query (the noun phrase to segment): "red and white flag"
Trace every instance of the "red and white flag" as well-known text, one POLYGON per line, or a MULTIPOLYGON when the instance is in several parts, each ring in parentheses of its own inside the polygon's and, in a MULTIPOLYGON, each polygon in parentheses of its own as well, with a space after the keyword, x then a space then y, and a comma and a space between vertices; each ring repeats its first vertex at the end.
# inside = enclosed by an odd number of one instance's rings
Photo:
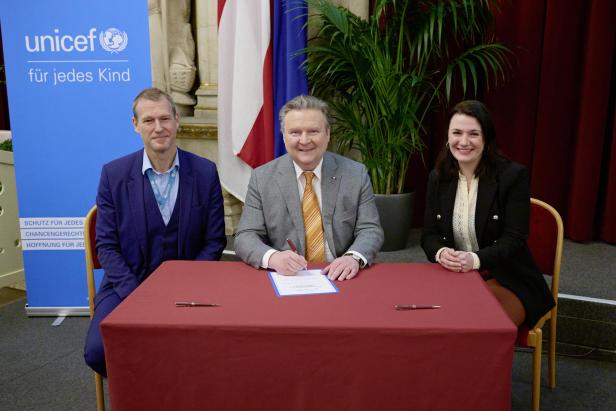
POLYGON ((219 29, 218 56, 219 71, 218 126, 218 166, 222 186, 231 194, 244 201, 252 168, 274 159, 274 121, 272 89, 272 56, 270 10, 270 0, 218 0, 218 25, 219 29))

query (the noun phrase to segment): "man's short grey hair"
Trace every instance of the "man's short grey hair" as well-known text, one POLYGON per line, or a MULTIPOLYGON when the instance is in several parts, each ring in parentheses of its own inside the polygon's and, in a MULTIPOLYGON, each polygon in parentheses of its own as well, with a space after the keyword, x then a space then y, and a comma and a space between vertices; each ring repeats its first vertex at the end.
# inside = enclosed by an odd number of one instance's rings
POLYGON ((163 91, 157 88, 148 88, 143 90, 134 98, 132 106, 133 115, 136 120, 137 117, 136 107, 139 101, 143 100, 147 100, 156 102, 161 100, 163 98, 167 100, 171 106, 173 115, 175 117, 177 112, 175 103, 170 95, 163 91))
POLYGON ((289 112, 295 110, 307 110, 309 109, 318 110, 323 114, 326 130, 330 130, 330 122, 329 107, 326 102, 316 97, 307 95, 299 95, 290 100, 280 109, 279 113, 280 129, 284 134, 284 119, 289 112))

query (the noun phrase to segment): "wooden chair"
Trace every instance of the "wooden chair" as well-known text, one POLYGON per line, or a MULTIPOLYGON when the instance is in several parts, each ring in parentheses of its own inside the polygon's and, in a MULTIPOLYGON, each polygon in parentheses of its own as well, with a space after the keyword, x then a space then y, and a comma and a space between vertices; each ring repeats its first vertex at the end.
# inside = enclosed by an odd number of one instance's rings
MULTIPOLYGON (((94 270, 101 268, 95 248, 97 207, 93 206, 88 213, 85 219, 84 232, 84 238, 87 280, 90 318, 92 318, 94 313, 94 299, 96 292, 96 287, 95 283, 94 270)), ((105 411, 103 384, 103 380, 101 375, 95 372, 95 380, 97 407, 98 411, 105 411)))
MULTIPOLYGON (((559 280, 563 245, 564 232, 562 219, 558 212, 550 205, 537 199, 531 198, 531 206, 528 244, 534 259, 541 272, 545 275, 551 276, 551 289, 554 300, 558 301, 559 280)), ((556 385, 556 337, 557 305, 547 313, 530 329, 524 325, 519 328, 516 345, 533 348, 532 411, 539 411, 541 380, 542 333, 542 328, 547 320, 549 320, 548 347, 548 385, 550 389, 554 389, 556 385)))

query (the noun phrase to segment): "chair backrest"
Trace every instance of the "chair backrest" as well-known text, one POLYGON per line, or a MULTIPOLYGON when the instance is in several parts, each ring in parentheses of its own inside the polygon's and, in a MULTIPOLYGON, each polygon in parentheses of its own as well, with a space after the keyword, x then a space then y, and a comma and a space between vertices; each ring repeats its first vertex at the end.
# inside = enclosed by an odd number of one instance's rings
POLYGON ((564 232, 562 219, 558 212, 550 205, 538 199, 530 198, 531 205, 528 244, 532 255, 538 267, 543 274, 552 276, 552 284, 551 288, 555 300, 558 294, 559 278, 562 254, 564 232))
POLYGON ((96 291, 94 273, 94 269, 99 269, 101 266, 97 256, 95 244, 96 236, 96 229, 97 207, 93 206, 88 213, 85 219, 84 228, 84 241, 86 265, 86 269, 88 285, 88 291, 90 314, 90 318, 92 318, 94 311, 94 298, 96 291))

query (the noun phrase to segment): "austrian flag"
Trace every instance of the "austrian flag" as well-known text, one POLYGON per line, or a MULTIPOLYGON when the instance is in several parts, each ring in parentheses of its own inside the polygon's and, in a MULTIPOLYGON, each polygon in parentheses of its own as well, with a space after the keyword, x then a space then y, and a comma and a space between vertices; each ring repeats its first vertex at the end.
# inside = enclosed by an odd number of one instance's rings
POLYGON ((277 120, 278 110, 287 100, 297 95, 307 93, 307 83, 305 73, 299 68, 304 58, 294 54, 306 46, 305 24, 307 12, 305 1, 289 0, 218 0, 219 58, 218 145, 219 149, 218 164, 222 186, 239 200, 244 200, 251 170, 285 152, 277 120))

